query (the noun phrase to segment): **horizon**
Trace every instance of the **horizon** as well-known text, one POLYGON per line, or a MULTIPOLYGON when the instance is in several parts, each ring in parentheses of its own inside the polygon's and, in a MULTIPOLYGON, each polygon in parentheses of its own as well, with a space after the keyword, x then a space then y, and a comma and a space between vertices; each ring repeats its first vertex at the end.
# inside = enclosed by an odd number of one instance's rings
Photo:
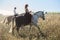
POLYGON ((40 11, 53 12, 60 12, 60 8, 58 7, 60 7, 59 3, 60 5, 60 0, 31 0, 33 1, 29 0, 24 0, 26 1, 22 0, 0 0, 0 13, 1 13, 5 15, 13 15, 15 13, 13 11, 14 7, 17 7, 17 11, 16 12, 20 14, 20 13, 24 13, 24 5, 27 4, 29 5, 29 9, 33 11, 33 12, 40 11))

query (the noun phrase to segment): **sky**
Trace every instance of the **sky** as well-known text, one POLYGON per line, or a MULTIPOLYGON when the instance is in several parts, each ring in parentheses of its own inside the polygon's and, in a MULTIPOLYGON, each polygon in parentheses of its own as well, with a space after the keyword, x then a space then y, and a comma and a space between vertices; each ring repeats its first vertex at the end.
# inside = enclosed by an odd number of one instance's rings
POLYGON ((17 8, 16 12, 20 14, 20 13, 24 13, 24 5, 27 4, 29 5, 29 10, 34 11, 32 12, 41 11, 54 12, 60 12, 60 0, 0 0, 0 14, 9 15, 13 15, 14 14, 13 9, 14 11, 14 7, 18 7, 17 8))

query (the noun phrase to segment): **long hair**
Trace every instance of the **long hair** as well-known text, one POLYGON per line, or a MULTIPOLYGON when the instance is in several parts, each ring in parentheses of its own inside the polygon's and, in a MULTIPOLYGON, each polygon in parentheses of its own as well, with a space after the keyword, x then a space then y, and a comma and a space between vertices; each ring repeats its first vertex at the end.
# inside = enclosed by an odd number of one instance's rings
POLYGON ((28 6, 28 4, 26 4, 25 7, 26 9, 28 6))

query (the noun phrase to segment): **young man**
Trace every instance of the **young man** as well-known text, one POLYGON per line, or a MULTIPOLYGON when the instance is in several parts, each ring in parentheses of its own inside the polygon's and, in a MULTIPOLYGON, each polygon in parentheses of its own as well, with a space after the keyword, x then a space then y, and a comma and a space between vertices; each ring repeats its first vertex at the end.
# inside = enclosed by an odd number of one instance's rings
POLYGON ((16 7, 14 7, 14 16, 15 16, 19 15, 16 13, 16 7))

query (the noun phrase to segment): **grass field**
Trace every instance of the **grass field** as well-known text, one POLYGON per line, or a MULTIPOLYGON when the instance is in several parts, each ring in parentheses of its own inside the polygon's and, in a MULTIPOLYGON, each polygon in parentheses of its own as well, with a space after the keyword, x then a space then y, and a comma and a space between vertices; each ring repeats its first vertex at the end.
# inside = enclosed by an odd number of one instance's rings
MULTIPOLYGON (((39 25, 41 26, 39 26, 41 30, 46 36, 45 38, 41 37, 42 36, 38 37, 39 30, 38 32, 38 29, 35 27, 33 25, 31 29, 29 33, 29 25, 25 26, 24 29, 20 29, 20 35, 22 36, 18 36, 15 30, 15 35, 9 34, 9 31, 8 33, 10 26, 9 24, 9 26, 5 24, 0 23, 0 40, 60 40, 60 14, 46 14, 45 16, 45 20, 44 21, 40 18, 39 17, 38 24, 39 25)), ((4 16, 0 17, 0 21, 3 20, 4 17, 2 17, 4 16)))

